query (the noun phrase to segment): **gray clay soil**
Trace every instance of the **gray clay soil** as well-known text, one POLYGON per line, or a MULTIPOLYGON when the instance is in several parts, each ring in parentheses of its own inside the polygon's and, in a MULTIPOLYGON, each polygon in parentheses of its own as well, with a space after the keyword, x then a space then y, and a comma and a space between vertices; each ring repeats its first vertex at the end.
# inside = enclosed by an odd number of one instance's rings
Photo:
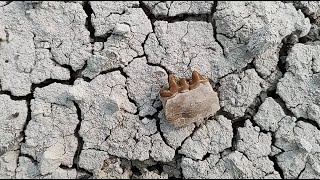
POLYGON ((73 1, 67 2, 25 1, 16 2, 2 1, 0 5, 0 178, 118 178, 154 178, 158 179, 183 178, 320 178, 320 2, 304 1, 245 2, 199 1, 127 1, 91 2, 73 1), (220 110, 200 125, 192 124, 182 128, 175 128, 166 121, 158 91, 168 84, 168 74, 173 73, 180 77, 189 77, 194 69, 209 79, 214 90, 218 93, 220 110))

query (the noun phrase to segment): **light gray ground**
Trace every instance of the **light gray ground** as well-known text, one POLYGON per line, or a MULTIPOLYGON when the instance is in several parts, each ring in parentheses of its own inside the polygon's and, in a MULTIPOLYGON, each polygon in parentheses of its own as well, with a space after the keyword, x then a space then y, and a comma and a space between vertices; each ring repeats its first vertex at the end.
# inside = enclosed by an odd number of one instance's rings
POLYGON ((73 1, 67 2, 25 1, 18 2, 4 1, 0 3, 0 178, 34 178, 38 179, 57 178, 99 178, 136 179, 203 178, 320 178, 320 3, 315 1, 254 2, 190 1, 127 1, 91 2, 73 1), (218 93, 220 109, 214 116, 206 118, 202 123, 176 129, 166 120, 158 91, 168 84, 168 74, 174 73, 181 77, 190 78, 193 69, 208 78, 214 89, 218 93))

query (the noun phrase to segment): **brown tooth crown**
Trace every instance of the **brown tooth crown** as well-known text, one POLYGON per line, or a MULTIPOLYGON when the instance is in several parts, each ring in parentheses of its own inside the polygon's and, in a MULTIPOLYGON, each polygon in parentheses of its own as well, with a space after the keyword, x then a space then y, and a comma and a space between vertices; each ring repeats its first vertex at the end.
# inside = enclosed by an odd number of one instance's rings
POLYGON ((180 87, 179 88, 178 92, 185 92, 189 90, 189 85, 186 79, 184 78, 183 78, 178 81, 180 82, 178 82, 180 87))
POLYGON ((189 83, 189 86, 190 90, 194 89, 199 86, 200 82, 200 78, 198 73, 195 71, 192 72, 192 77, 189 83))
POLYGON ((196 71, 193 71, 191 81, 190 79, 188 84, 188 82, 185 78, 181 78, 180 80, 173 74, 169 74, 169 89, 164 89, 160 90, 160 96, 163 97, 172 97, 177 93, 181 93, 186 92, 189 90, 191 90, 196 88, 201 84, 199 83, 208 82, 208 80, 202 76, 196 71))
POLYGON ((163 97, 170 97, 174 95, 178 92, 178 87, 179 89, 177 82, 177 77, 173 74, 169 74, 169 90, 166 90, 164 89, 160 91, 160 96, 163 97))
POLYGON ((189 83, 189 89, 191 90, 196 88, 201 84, 199 83, 208 82, 208 80, 202 76, 196 71, 193 71, 192 74, 192 78, 189 83))

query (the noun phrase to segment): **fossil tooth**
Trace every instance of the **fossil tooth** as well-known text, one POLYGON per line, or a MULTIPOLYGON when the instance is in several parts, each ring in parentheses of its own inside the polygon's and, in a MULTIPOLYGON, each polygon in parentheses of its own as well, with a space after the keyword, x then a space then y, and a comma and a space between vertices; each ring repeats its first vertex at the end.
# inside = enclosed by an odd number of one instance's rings
POLYGON ((178 81, 179 87, 178 93, 179 92, 181 93, 189 91, 189 85, 186 79, 185 78, 182 78, 178 81))
POLYGON ((160 96, 165 97, 172 97, 177 93, 179 88, 177 82, 177 78, 174 74, 170 74, 169 77, 169 90, 166 90, 164 89, 160 91, 160 96))
POLYGON ((169 90, 160 90, 160 98, 163 104, 165 114, 166 118, 173 126, 177 128, 184 127, 190 124, 195 122, 200 123, 210 116, 213 115, 220 109, 218 96, 207 79, 202 76, 197 72, 193 70, 192 74, 192 78, 189 82, 184 78, 179 79, 174 76, 170 74, 169 77, 169 90))
POLYGON ((208 80, 201 76, 197 71, 193 71, 192 74, 192 79, 190 80, 189 87, 190 90, 197 88, 200 84, 201 82, 205 82, 208 81, 208 80))

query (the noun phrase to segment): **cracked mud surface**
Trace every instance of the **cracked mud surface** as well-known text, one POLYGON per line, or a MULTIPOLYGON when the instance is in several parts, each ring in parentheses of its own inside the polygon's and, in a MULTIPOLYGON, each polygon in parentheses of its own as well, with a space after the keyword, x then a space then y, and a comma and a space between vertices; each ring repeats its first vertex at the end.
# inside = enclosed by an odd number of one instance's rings
POLYGON ((155 178, 160 179, 181 178, 320 178, 320 6, 320 2, 253 2, 191 1, 187 2, 159 1, 101 2, 97 1, 49 2, 33 1, 17 2, 5 1, 0 4, 0 178, 7 178, 155 178), (209 79, 214 90, 218 91, 220 110, 201 125, 192 124, 187 127, 176 129, 166 121, 158 90, 168 85, 168 73, 174 73, 181 77, 189 78, 194 69, 209 79))

